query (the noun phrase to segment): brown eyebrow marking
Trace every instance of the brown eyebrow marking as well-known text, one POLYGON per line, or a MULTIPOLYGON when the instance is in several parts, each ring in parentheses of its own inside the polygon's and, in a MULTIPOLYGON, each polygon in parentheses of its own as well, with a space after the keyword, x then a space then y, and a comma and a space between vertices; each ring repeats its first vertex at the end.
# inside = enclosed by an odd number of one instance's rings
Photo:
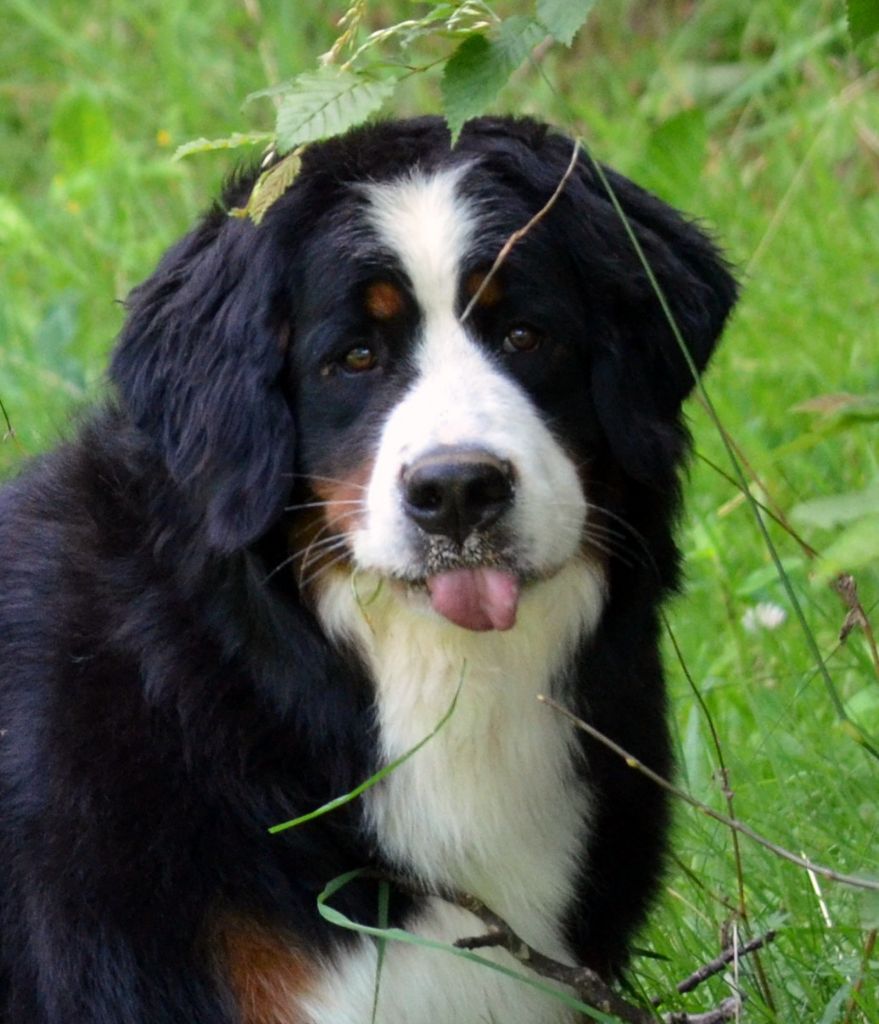
POLYGON ((405 297, 400 288, 388 281, 378 281, 371 284, 366 290, 365 301, 366 308, 369 314, 376 319, 384 321, 392 319, 398 316, 405 310, 405 297))
POLYGON ((465 282, 465 290, 471 299, 478 294, 478 306, 486 308, 490 308, 498 304, 503 297, 503 287, 495 275, 486 280, 488 272, 476 271, 468 276, 465 282))

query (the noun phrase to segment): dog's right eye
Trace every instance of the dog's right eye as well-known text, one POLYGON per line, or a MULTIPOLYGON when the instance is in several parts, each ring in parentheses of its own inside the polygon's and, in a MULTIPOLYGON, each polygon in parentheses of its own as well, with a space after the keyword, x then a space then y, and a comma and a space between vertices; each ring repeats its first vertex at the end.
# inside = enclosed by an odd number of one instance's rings
POLYGON ((347 373, 356 374, 367 372, 375 368, 378 364, 378 357, 376 352, 370 345, 362 344, 353 347, 344 354, 340 363, 347 373))

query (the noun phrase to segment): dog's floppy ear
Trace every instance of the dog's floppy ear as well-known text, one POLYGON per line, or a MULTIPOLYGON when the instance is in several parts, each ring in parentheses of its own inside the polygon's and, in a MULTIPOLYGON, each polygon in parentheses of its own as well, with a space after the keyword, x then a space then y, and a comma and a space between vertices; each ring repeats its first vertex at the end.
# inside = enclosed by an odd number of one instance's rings
MULTIPOLYGON (((680 421, 680 405, 695 385, 695 378, 648 274, 605 187, 585 154, 566 192, 575 209, 569 220, 570 242, 582 276, 585 293, 598 296, 597 306, 607 311, 607 318, 593 339, 593 393, 598 415, 614 454, 630 474, 648 484, 666 481, 686 448, 687 434, 680 421)), ((697 371, 705 369, 736 298, 737 285, 724 259, 706 234, 676 211, 614 171, 605 168, 606 179, 618 201, 652 271, 697 371)), ((565 140, 559 156, 570 155, 570 143, 565 140)))
POLYGON ((251 222, 232 219, 217 210, 165 255, 153 276, 131 294, 128 317, 109 371, 122 405, 134 423, 151 438, 188 503, 203 519, 210 545, 225 552, 238 549, 258 537, 281 511, 289 487, 293 458, 293 423, 282 382, 284 324, 277 312, 278 270, 267 249, 265 236, 251 222))

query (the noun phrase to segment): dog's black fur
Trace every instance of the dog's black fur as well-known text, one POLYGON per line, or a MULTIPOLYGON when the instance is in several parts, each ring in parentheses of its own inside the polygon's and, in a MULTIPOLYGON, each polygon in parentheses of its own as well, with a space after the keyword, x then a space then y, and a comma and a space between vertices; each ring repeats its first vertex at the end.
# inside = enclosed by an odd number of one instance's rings
MULTIPOLYGON (((414 165, 429 169, 449 160, 448 137, 440 121, 425 119, 368 127, 308 149, 300 177, 258 226, 225 213, 246 200, 254 175, 232 181, 222 203, 164 257, 154 275, 134 292, 111 370, 112 395, 67 444, 28 465, 0 496, 0 934, 0 1019, 7 1024, 226 1024, 241 1020, 215 933, 218 915, 231 914, 295 936, 310 957, 347 941, 316 914, 316 896, 328 880, 355 867, 377 863, 374 842, 355 804, 274 837, 267 829, 354 787, 376 767, 370 681, 355 655, 330 643, 291 577, 271 571, 288 556, 285 506, 302 492, 300 482, 357 433, 358 398, 337 409, 311 393, 303 346, 323 315, 325 331, 345 330, 340 303, 315 301, 319 292, 350 286, 336 255, 346 248, 348 183, 389 178, 414 165)), ((537 399, 572 448, 589 461, 590 497, 611 510, 627 537, 608 557, 609 597, 599 628, 576 657, 583 683, 579 708, 595 726, 663 775, 671 771, 656 628, 658 604, 678 583, 678 555, 670 532, 679 501, 677 470, 688 443, 679 408, 693 381, 648 279, 600 182, 583 159, 534 244, 542 244, 559 275, 557 315, 574 320, 583 387, 557 401, 550 381, 537 399)), ((667 821, 664 796, 605 748, 583 740, 595 812, 580 893, 564 927, 578 957, 607 974, 618 969, 658 881, 667 821)), ((705 365, 735 297, 735 284, 715 249, 697 228, 619 175, 607 172, 700 369, 705 365)), ((551 194, 567 165, 571 142, 530 122, 486 119, 466 127, 456 153, 478 157, 483 186, 508 200, 510 228, 522 225, 551 194)), ((375 889, 364 883, 341 890, 335 904, 355 919, 374 921, 375 889)), ((404 920, 411 897, 394 896, 391 923, 404 920)))

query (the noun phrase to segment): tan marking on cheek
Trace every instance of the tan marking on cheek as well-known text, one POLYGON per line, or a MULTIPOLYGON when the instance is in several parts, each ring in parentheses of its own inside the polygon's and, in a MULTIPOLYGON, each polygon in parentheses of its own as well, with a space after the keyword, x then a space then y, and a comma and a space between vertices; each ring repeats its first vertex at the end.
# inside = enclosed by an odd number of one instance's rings
POLYGON ((369 314, 376 319, 383 321, 390 320, 398 316, 405 310, 405 298, 401 290, 394 284, 384 281, 379 281, 370 285, 367 289, 365 298, 366 308, 369 314))
POLYGON ((217 942, 221 966, 239 1009, 241 1024, 308 1024, 304 1011, 298 1008, 302 997, 308 993, 316 980, 317 966, 281 932, 265 927, 249 918, 230 915, 222 919, 217 929, 217 942))
POLYGON ((372 471, 372 460, 337 480, 313 480, 311 484, 312 501, 322 503, 316 507, 305 509, 293 518, 288 533, 288 549, 291 555, 291 564, 298 584, 307 590, 324 576, 330 567, 336 565, 348 567, 350 563, 350 543, 345 541, 361 526, 365 513, 366 490, 372 471))
MULTIPOLYGON (((477 306, 483 308, 490 308, 498 304, 503 297, 503 289, 496 275, 488 280, 479 296, 477 306)), ((478 293, 486 280, 487 274, 482 272, 474 272, 469 275, 465 283, 466 292, 471 299, 478 293)))
POLYGON ((321 510, 327 534, 351 533, 360 526, 365 512, 366 492, 373 468, 371 460, 336 481, 317 481, 312 484, 315 495, 325 503, 321 510))

